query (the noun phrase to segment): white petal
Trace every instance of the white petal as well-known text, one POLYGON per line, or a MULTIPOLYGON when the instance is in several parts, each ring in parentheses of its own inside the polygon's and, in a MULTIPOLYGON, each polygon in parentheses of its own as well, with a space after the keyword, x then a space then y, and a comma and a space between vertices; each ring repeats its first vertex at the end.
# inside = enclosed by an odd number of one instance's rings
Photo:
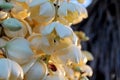
POLYGON ((41 61, 37 61, 30 69, 25 76, 26 78, 26 80, 44 80, 45 76, 46 78, 47 72, 47 68, 45 63, 41 61))
POLYGON ((72 62, 79 63, 82 58, 82 55, 80 50, 76 45, 72 45, 68 47, 58 51, 55 53, 54 54, 55 56, 59 58, 62 62, 62 63, 66 64, 68 61, 72 62))
POLYGON ((67 5, 69 5, 65 2, 63 2, 58 9, 58 15, 61 16, 67 16, 67 5))
POLYGON ((76 34, 74 32, 73 34, 73 38, 72 36, 73 44, 77 45, 78 43, 78 38, 76 34))
POLYGON ((27 2, 29 5, 31 7, 42 4, 48 1, 46 0, 27 0, 27 2))
POLYGON ((23 78, 23 71, 21 67, 19 66, 20 65, 15 62, 9 59, 1 58, 0 61, 0 79, 5 80, 18 80, 16 79, 22 80, 23 78))
POLYGON ((30 62, 24 65, 22 65, 23 71, 25 75, 32 66, 33 66, 36 61, 35 59, 31 60, 30 61, 30 62))
POLYGON ((0 79, 5 80, 7 80, 9 77, 11 72, 9 71, 11 70, 9 64, 8 60, 3 58, 4 59, 0 59, 0 79))
POLYGON ((91 4, 93 0, 84 0, 86 1, 82 4, 86 7, 87 7, 91 4))
POLYGON ((67 7, 68 7, 68 11, 74 12, 75 10, 76 12, 75 6, 77 5, 73 3, 69 3, 67 7))
POLYGON ((10 41, 6 44, 6 48, 7 52, 8 52, 7 57, 19 63, 19 64, 23 64, 29 61, 29 59, 33 58, 33 53, 31 49, 30 50, 30 46, 28 42, 28 41, 23 38, 17 38, 15 39, 14 39, 10 41))
POLYGON ((72 29, 70 29, 70 28, 63 25, 64 24, 57 23, 57 27, 56 25, 55 29, 58 35, 62 38, 68 37, 68 36, 72 35, 72 29))
POLYGON ((11 64, 12 62, 11 67, 11 75, 10 79, 13 80, 18 80, 16 79, 22 80, 23 78, 23 74, 24 76, 22 68, 20 66, 20 64, 19 66, 16 62, 12 61, 9 61, 11 64))
POLYGON ((43 34, 41 35, 47 35, 51 33, 54 29, 56 25, 56 23, 54 22, 50 24, 43 29, 41 33, 43 34))
POLYGON ((48 2, 45 3, 40 6, 40 13, 38 14, 45 16, 50 16, 48 17, 52 16, 55 16, 55 7, 53 6, 54 5, 48 2))

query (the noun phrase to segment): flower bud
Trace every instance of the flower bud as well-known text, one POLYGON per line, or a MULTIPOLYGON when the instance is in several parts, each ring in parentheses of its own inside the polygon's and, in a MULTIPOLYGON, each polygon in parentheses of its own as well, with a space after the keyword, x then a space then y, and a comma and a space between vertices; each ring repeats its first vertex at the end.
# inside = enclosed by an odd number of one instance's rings
POLYGON ((45 80, 46 76, 48 71, 47 72, 47 67, 45 63, 41 61, 36 61, 34 64, 28 71, 25 75, 25 80, 45 80))
POLYGON ((10 30, 11 31, 17 31, 21 29, 22 27, 22 26, 21 22, 14 18, 10 18, 8 19, 7 19, 2 22, 2 26, 5 28, 10 30))
POLYGON ((33 53, 31 49, 28 41, 23 38, 17 38, 10 40, 6 45, 5 50, 6 48, 7 53, 7 57, 15 61, 21 65, 25 64, 31 60, 32 58, 33 60, 33 53))
POLYGON ((4 2, 5 3, 0 3, 0 8, 5 11, 8 11, 12 9, 13 8, 13 4, 4 2))
POLYGON ((23 71, 21 67, 15 62, 9 59, 1 58, 0 61, 0 80, 23 80, 23 71))
POLYGON ((8 36, 10 38, 21 37, 25 37, 27 35, 28 31, 28 26, 30 29, 30 25, 29 27, 27 22, 25 22, 21 21, 22 27, 21 25, 22 28, 20 30, 16 31, 12 31, 8 29, 4 29, 4 31, 7 37, 8 36))

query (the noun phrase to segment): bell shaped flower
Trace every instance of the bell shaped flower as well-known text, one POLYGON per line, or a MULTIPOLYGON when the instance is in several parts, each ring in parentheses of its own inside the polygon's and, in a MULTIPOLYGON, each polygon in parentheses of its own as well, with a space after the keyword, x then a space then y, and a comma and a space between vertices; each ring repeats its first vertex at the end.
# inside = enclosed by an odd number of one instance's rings
POLYGON ((29 43, 26 39, 22 38, 15 38, 11 40, 6 44, 5 48, 7 52, 6 56, 10 59, 15 61, 21 65, 25 64, 31 60, 32 58, 33 60, 33 53, 30 47, 30 44, 29 43))
POLYGON ((87 18, 88 14, 87 16, 87 11, 85 7, 83 5, 75 3, 71 1, 67 2, 68 1, 65 1, 61 3, 59 8, 58 9, 58 13, 57 11, 58 16, 57 20, 62 23, 65 24, 69 25, 70 24, 75 24, 81 21, 82 19, 87 18))
POLYGON ((0 61, 0 79, 3 80, 23 80, 23 75, 24 77, 23 71, 19 64, 14 61, 13 61, 9 59, 1 58, 0 61))

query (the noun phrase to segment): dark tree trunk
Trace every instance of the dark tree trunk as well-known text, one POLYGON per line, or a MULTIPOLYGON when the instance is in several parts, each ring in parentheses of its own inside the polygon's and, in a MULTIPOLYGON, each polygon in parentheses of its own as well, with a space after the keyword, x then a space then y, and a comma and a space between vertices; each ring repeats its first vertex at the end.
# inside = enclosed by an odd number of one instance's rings
POLYGON ((85 20, 81 23, 74 26, 77 26, 72 28, 76 30, 81 31, 81 30, 85 32, 88 37, 89 35, 90 40, 82 43, 83 47, 84 50, 88 50, 89 51, 93 54, 94 58, 94 60, 93 61, 89 63, 93 69, 94 73, 90 80, 120 80, 120 0, 93 0, 92 4, 88 7, 89 16, 88 19, 85 20))

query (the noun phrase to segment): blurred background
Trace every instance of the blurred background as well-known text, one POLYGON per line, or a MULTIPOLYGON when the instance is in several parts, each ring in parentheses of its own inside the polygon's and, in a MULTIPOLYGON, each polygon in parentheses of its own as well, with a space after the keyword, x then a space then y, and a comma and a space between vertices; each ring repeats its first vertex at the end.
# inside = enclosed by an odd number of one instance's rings
POLYGON ((91 80, 120 80, 120 0, 93 0, 93 1, 89 7, 87 8, 88 10, 89 17, 87 19, 80 23, 76 25, 74 25, 73 29, 76 31, 84 31, 86 34, 90 39, 90 40, 86 42, 82 42, 82 49, 90 51, 93 55, 94 56, 94 60, 88 63, 93 69, 94 74, 93 75, 90 79, 91 80))

